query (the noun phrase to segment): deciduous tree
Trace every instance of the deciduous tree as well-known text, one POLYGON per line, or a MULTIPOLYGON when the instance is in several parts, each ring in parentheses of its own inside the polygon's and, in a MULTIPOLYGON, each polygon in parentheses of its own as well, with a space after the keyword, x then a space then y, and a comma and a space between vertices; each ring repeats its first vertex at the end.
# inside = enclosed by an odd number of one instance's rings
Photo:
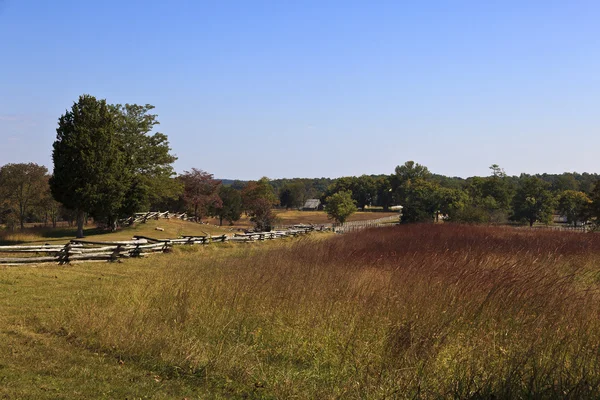
POLYGON ((125 161, 125 168, 130 177, 126 195, 119 213, 120 217, 127 217, 138 211, 150 209, 150 204, 176 198, 181 194, 182 189, 177 180, 171 179, 175 175, 172 165, 177 158, 170 153, 168 138, 165 134, 159 132, 151 133, 159 123, 157 115, 150 112, 155 108, 151 105, 124 104, 112 106, 117 126, 117 132, 125 161))
POLYGON ((240 191, 233 188, 234 187, 221 185, 218 194, 221 200, 221 206, 214 208, 213 214, 219 218, 220 225, 222 225, 224 220, 225 220, 232 224, 240 219, 242 211, 242 200, 240 191))
POLYGON ((266 176, 257 181, 249 181, 242 191, 242 198, 243 208, 249 216, 258 231, 270 230, 274 223, 276 218, 271 208, 278 203, 278 199, 266 176))
POLYGON ((219 188, 221 181, 213 179, 213 174, 194 168, 190 171, 185 171, 179 178, 183 185, 183 196, 188 206, 193 212, 194 217, 197 222, 204 216, 208 214, 210 208, 216 209, 222 206, 222 202, 218 195, 219 188))
POLYGON ((527 221, 531 227, 537 221, 546 223, 550 221, 556 203, 554 197, 550 191, 550 184, 536 177, 524 175, 520 179, 520 183, 513 200, 513 212, 512 219, 519 221, 527 221))
POLYGON ((575 225, 579 222, 587 219, 587 215, 591 201, 589 197, 585 193, 572 190, 564 190, 558 197, 558 201, 557 210, 563 215, 567 217, 567 222, 575 225))
POLYGON ((325 210, 329 218, 334 220, 340 223, 344 223, 347 219, 350 216, 357 211, 357 207, 350 191, 339 191, 326 198, 325 210))
POLYGON ((40 206, 44 198, 44 194, 47 190, 47 168, 33 163, 21 163, 17 164, 7 164, 0 168, 0 203, 4 203, 4 208, 12 211, 18 219, 21 228, 23 228, 26 217, 34 208, 40 206))

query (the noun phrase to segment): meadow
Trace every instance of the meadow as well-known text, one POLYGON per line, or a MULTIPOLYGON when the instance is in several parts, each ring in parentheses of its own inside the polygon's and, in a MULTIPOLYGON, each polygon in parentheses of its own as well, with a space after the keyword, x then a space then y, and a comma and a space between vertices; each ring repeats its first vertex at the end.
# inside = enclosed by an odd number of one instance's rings
MULTIPOLYGON (((134 226, 112 232, 98 228, 92 223, 84 227, 84 232, 86 239, 103 241, 118 240, 130 240, 134 234, 153 237, 159 239, 177 238, 182 235, 195 235, 200 236, 208 234, 217 236, 247 229, 251 229, 253 225, 248 216, 244 215, 233 225, 228 225, 225 221, 223 226, 219 226, 219 221, 215 218, 205 218, 201 224, 172 219, 149 220, 145 223, 139 223, 134 226), (163 230, 154 229, 159 228, 163 230)), ((22 230, 18 229, 13 231, 0 226, 0 245, 21 244, 37 244, 41 243, 56 244, 64 244, 75 237, 76 231, 75 227, 68 227, 64 223, 56 228, 42 226, 38 224, 26 224, 35 226, 27 226, 22 230)), ((331 223, 324 211, 274 210, 277 217, 276 224, 285 226, 299 224, 312 224, 319 225, 331 223)), ((350 217, 348 221, 365 221, 390 216, 397 216, 398 212, 357 212, 350 217)))
POLYGON ((173 253, 117 264, 2 268, 0 277, 0 397, 9 398, 409 398, 587 398, 600 397, 600 235, 440 224, 392 226, 343 235, 315 234, 303 238, 267 243, 180 248, 173 253))

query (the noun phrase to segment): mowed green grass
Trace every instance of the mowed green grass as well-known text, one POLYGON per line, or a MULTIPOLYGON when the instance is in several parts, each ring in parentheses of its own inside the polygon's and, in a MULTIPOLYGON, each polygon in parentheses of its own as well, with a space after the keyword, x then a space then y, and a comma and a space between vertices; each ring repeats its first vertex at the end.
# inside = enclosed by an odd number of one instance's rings
POLYGON ((600 235, 444 225, 391 226, 347 235, 314 234, 304 238, 243 245, 225 244, 179 248, 173 253, 116 264, 82 264, 71 266, 0 268, 0 394, 7 398, 513 398, 596 398, 600 396, 600 235))

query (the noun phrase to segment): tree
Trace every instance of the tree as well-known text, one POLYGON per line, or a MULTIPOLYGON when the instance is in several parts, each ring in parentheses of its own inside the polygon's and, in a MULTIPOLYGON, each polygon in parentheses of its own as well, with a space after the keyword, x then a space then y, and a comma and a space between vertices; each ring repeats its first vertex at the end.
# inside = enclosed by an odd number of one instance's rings
POLYGON ((178 159, 171 154, 167 136, 161 132, 151 133, 159 123, 156 114, 150 114, 155 107, 151 105, 124 104, 111 106, 117 126, 117 133, 125 161, 125 168, 129 176, 129 184, 125 198, 119 212, 119 216, 127 217, 138 211, 149 210, 151 204, 177 198, 182 193, 182 187, 177 180, 172 179, 175 174, 172 165, 178 159))
POLYGON ((587 219, 587 215, 591 201, 589 197, 585 193, 572 190, 564 190, 558 197, 558 203, 557 210, 563 215, 567 217, 567 222, 571 223, 575 226, 579 221, 583 221, 587 219))
POLYGON ((305 202, 306 194, 306 188, 304 183, 300 182, 292 182, 284 185, 280 191, 279 198, 281 206, 288 209, 293 208, 298 208, 302 207, 305 202))
POLYGON ((275 222, 276 218, 271 208, 278 203, 278 199, 267 177, 264 177, 257 181, 249 181, 242 191, 242 200, 243 208, 250 217, 251 220, 254 224, 256 229, 260 231, 270 230, 275 222))
POLYGON ((256 231, 270 231, 273 227, 276 220, 276 216, 273 212, 272 206, 272 202, 266 198, 256 198, 252 204, 250 211, 249 210, 250 219, 254 224, 256 231))
POLYGON ((513 199, 513 214, 512 219, 519 221, 527 221, 531 227, 537 221, 548 223, 551 219, 555 203, 555 198, 549 190, 550 184, 536 177, 523 175, 520 179, 520 184, 513 199))
POLYGON ((240 219, 242 210, 242 201, 240 191, 237 190, 230 186, 226 186, 220 185, 218 194, 221 200, 221 206, 214 208, 213 214, 219 218, 220 225, 222 225, 224 219, 231 224, 240 219))
POLYGON ((431 173, 426 166, 421 165, 412 161, 407 161, 404 165, 396 167, 395 172, 400 181, 403 182, 411 180, 420 179, 426 180, 431 177, 431 173))
POLYGON ((600 180, 597 180, 591 192, 590 198, 591 202, 588 207, 588 215, 593 218, 594 222, 597 227, 600 227, 600 180))
POLYGON ((83 237, 83 221, 85 212, 94 217, 96 221, 104 220, 115 230, 118 216, 128 216, 132 213, 148 206, 151 200, 164 195, 175 196, 179 188, 169 178, 174 174, 171 165, 175 159, 171 154, 166 135, 159 133, 149 134, 157 123, 156 116, 148 113, 154 106, 122 105, 111 105, 90 95, 82 95, 72 108, 59 118, 56 141, 53 146, 54 173, 50 181, 51 191, 55 199, 77 213, 77 237, 83 237))
POLYGON ((378 177, 375 181, 376 192, 376 196, 375 205, 383 207, 383 211, 388 211, 393 204, 393 192, 391 180, 389 176, 386 175, 378 177))
POLYGON ((23 164, 8 164, 0 168, 0 202, 5 204, 3 208, 11 210, 17 217, 21 228, 24 228, 24 223, 27 215, 36 207, 40 206, 47 188, 47 168, 33 163, 23 164))
POLYGON ((371 205, 376 199, 378 192, 377 181, 371 176, 363 175, 359 177, 343 177, 336 180, 333 184, 329 186, 323 197, 325 199, 335 193, 342 191, 348 191, 352 193, 352 197, 359 208, 363 208, 368 205, 371 205))
POLYGON ((243 206, 246 211, 249 211, 251 209, 254 202, 259 199, 265 199, 273 206, 277 205, 278 201, 279 201, 267 177, 263 177, 257 181, 249 181, 242 190, 242 196, 243 206))
POLYGON ((340 223, 344 223, 348 217, 357 211, 357 208, 355 202, 352 198, 352 193, 349 191, 339 191, 326 198, 325 210, 329 218, 335 220, 340 223))
POLYGON ((506 177, 506 174, 504 170, 497 164, 492 164, 489 168, 492 172, 492 176, 495 177, 501 178, 506 177))
POLYGON ((54 199, 50 190, 49 182, 50 176, 45 176, 46 183, 39 206, 40 211, 44 214, 44 225, 50 219, 53 228, 56 228, 58 219, 60 215, 61 209, 61 204, 54 199))
POLYGON ((128 185, 125 159, 118 136, 114 113, 105 100, 99 100, 89 95, 82 95, 72 108, 59 118, 56 140, 53 145, 53 153, 54 169, 50 184, 53 197, 70 209, 77 210, 77 237, 83 237, 84 213, 88 212, 96 218, 108 217, 121 207, 128 185))
POLYGON ((203 216, 207 215, 210 209, 218 209, 223 205, 218 195, 219 188, 222 182, 214 179, 212 174, 195 168, 190 171, 185 171, 179 178, 184 187, 183 196, 186 203, 193 211, 194 219, 198 222, 203 216))
POLYGON ((402 215, 402 222, 431 222, 439 216, 446 193, 442 193, 442 188, 436 183, 422 179, 418 178, 403 183, 402 189, 404 196, 402 215))
POLYGON ((563 174, 556 176, 552 184, 552 190, 555 192, 562 192, 568 190, 579 191, 579 184, 575 178, 572 173, 563 173, 563 174))

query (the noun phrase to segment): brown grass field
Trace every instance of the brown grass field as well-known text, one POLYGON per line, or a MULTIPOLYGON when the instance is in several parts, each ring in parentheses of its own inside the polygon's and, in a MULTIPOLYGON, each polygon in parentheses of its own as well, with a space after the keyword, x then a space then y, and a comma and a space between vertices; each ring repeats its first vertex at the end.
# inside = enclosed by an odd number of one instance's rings
POLYGON ((314 234, 304 238, 252 245, 221 245, 175 249, 175 253, 117 264, 0 268, 0 398, 310 398, 319 399, 350 398, 599 398, 600 390, 600 235, 466 226, 445 224, 388 227, 343 235, 314 234))

